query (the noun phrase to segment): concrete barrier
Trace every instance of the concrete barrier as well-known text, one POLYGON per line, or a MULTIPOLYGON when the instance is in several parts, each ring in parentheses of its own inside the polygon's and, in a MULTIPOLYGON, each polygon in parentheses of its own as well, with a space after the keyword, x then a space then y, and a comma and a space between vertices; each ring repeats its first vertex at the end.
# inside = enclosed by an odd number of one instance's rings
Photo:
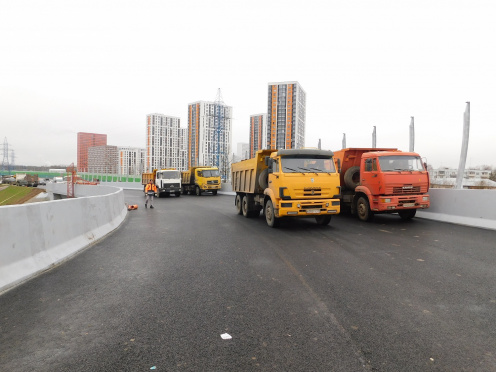
POLYGON ((464 225, 492 229, 496 230, 496 190, 476 190, 464 189, 460 190, 450 189, 430 189, 429 193, 431 201, 431 207, 426 210, 418 210, 417 217, 464 225))
MULTIPOLYGON (((113 187, 102 187, 83 185, 76 185, 76 198, 1 207, 0 220, 0 284, 0 292, 7 290, 49 268, 68 259, 115 229, 121 224, 127 213, 122 189, 113 187)), ((66 184, 47 185, 47 192, 52 193, 66 193, 67 188, 66 184)))

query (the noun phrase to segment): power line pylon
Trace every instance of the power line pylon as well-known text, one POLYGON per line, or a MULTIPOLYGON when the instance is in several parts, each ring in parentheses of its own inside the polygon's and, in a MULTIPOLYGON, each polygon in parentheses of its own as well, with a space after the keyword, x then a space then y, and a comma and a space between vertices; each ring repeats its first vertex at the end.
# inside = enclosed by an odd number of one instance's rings
POLYGON ((5 137, 3 145, 3 152, 2 171, 7 171, 9 174, 10 172, 9 166, 8 149, 8 145, 7 138, 5 137))

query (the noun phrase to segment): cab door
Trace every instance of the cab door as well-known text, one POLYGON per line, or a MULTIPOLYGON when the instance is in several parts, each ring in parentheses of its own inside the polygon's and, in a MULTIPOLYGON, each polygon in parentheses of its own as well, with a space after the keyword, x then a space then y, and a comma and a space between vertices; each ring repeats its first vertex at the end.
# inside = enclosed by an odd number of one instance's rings
POLYGON ((368 188, 372 195, 380 195, 382 187, 381 182, 381 177, 379 177, 378 162, 377 158, 373 158, 363 158, 362 161, 361 169, 364 169, 361 173, 361 186, 368 188))

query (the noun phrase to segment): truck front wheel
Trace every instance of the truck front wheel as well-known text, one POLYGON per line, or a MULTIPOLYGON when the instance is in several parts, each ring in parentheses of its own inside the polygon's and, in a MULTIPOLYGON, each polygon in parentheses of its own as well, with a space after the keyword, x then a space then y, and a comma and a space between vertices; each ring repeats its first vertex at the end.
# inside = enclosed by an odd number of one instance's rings
POLYGON ((331 220, 331 216, 329 215, 320 215, 322 216, 317 216, 315 217, 317 224, 324 226, 328 225, 329 224, 331 220))
POLYGON ((217 190, 213 190, 212 193, 212 195, 215 195, 213 196, 217 195, 217 190))
POLYGON ((275 213, 272 201, 268 200, 265 206, 265 211, 266 221, 269 227, 277 227, 279 224, 279 219, 275 217, 275 213))
POLYGON ((398 212, 399 216, 404 220, 409 220, 413 218, 416 214, 416 209, 412 209, 410 210, 402 210, 398 212))
POLYGON ((373 217, 373 213, 370 209, 369 200, 365 197, 362 196, 358 198, 356 209, 358 217, 361 221, 366 221, 364 222, 370 221, 373 217))
POLYGON ((195 189, 196 193, 197 196, 201 196, 201 190, 198 185, 197 187, 196 185, 195 189))

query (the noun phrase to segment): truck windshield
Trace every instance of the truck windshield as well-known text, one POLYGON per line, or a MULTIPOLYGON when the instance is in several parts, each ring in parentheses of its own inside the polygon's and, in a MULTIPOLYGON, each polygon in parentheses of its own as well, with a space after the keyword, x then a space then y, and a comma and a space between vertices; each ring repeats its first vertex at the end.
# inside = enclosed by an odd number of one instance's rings
POLYGON ((161 179, 176 179, 180 178, 180 174, 179 171, 175 170, 172 170, 168 171, 164 171, 160 172, 161 174, 161 179))
POLYGON ((219 170, 215 169, 213 170, 203 170, 199 172, 199 175, 203 177, 219 177, 220 175, 220 174, 219 170))
POLYGON ((380 167, 383 172, 388 171, 423 171, 424 169, 422 162, 420 157, 410 156, 392 155, 390 156, 379 156, 379 161, 380 167))
POLYGON ((323 158, 315 157, 292 157, 284 156, 281 159, 282 172, 287 173, 334 173, 335 171, 334 163, 332 159, 327 157, 323 158))

